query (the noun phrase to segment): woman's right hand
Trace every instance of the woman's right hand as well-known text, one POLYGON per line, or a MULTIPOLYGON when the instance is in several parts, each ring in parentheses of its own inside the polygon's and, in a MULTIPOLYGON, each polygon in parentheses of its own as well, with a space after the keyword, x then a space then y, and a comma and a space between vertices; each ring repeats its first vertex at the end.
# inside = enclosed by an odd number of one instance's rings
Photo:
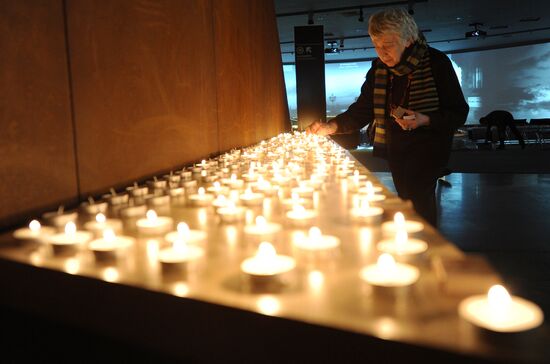
POLYGON ((324 136, 334 134, 337 130, 337 125, 335 122, 331 121, 327 123, 323 123, 319 121, 315 121, 306 128, 306 133, 310 134, 314 134, 324 136))

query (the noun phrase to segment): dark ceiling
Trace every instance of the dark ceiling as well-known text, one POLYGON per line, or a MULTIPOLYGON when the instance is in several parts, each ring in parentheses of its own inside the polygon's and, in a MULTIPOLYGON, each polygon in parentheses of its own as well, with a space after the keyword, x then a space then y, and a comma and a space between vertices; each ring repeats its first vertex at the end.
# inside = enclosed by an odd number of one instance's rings
POLYGON ((419 27, 424 33, 431 46, 449 53, 506 47, 535 43, 550 42, 550 1, 546 0, 420 0, 414 1, 358 0, 274 0, 276 10, 283 63, 294 63, 294 27, 308 25, 308 20, 312 17, 314 24, 324 26, 326 48, 330 41, 336 42, 335 46, 342 51, 338 53, 326 54, 325 61, 336 62, 371 59, 376 56, 367 31, 368 19, 371 14, 385 7, 394 6, 413 10, 415 19, 419 27), (465 33, 474 30, 473 23, 481 23, 479 29, 486 32, 486 36, 474 37, 465 37, 465 33), (363 7, 363 22, 359 21, 361 7, 363 7))

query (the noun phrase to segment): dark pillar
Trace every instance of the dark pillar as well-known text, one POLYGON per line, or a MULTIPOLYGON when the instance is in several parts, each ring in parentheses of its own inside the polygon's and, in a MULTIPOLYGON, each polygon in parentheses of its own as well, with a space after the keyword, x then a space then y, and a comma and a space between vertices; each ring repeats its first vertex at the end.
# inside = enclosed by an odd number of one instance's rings
POLYGON ((298 126, 301 131, 314 121, 319 120, 326 121, 325 75, 324 62, 324 49, 323 26, 302 26, 294 28, 295 46, 296 79, 297 95, 297 106, 298 126))

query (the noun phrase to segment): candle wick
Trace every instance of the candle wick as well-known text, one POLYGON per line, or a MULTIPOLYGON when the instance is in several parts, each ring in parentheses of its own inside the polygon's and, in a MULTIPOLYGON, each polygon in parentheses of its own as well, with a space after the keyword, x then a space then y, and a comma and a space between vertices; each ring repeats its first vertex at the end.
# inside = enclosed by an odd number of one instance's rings
POLYGON ((115 196, 116 194, 116 192, 114 188, 112 187, 111 186, 110 191, 111 195, 115 196))
POLYGON ((60 205, 58 208, 57 214, 58 213, 59 215, 63 214, 64 210, 64 205, 60 205))
POLYGON ((95 202, 92 196, 89 196, 88 199, 89 204, 92 205, 95 203, 95 202))

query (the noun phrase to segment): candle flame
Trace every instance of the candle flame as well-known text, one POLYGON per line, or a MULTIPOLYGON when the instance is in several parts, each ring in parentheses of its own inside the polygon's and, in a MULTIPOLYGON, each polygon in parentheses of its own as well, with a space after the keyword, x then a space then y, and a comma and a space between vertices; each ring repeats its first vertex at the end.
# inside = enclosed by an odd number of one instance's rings
POLYGON ((74 235, 76 232, 76 226, 74 222, 70 221, 65 225, 65 234, 70 235, 74 235))
POLYGON ((179 253, 183 253, 185 252, 187 248, 187 244, 185 240, 178 237, 173 241, 172 248, 175 251, 179 253))
POLYGON ((103 232, 103 239, 107 241, 108 242, 112 242, 114 241, 116 237, 115 233, 113 229, 105 229, 103 232))
POLYGON ((303 215, 305 212, 305 208, 301 205, 298 204, 294 204, 293 206, 293 210, 296 214, 301 215, 303 215))
POLYGON ((36 232, 40 231, 41 227, 41 223, 36 220, 32 220, 29 224, 29 228, 32 232, 36 232))
POLYGON ((204 187, 200 187, 198 190, 198 194, 199 196, 203 196, 205 195, 205 191, 204 187))
POLYGON ((214 188, 216 189, 220 189, 221 187, 220 182, 216 181, 213 183, 214 188))
POLYGON ((95 218, 97 223, 102 224, 104 224, 106 222, 106 218, 104 214, 102 213, 98 213, 95 218))
POLYGON ((405 226, 405 218, 403 213, 399 212, 397 212, 394 216, 394 224, 399 228, 404 228, 405 226))
POLYGON ((272 259, 277 256, 277 253, 274 247, 271 243, 267 242, 261 242, 258 248, 256 255, 257 258, 266 261, 268 261, 272 259))
POLYGON ((308 232, 309 237, 309 241, 314 244, 318 242, 322 237, 322 233, 320 229, 320 228, 314 226, 309 229, 309 234, 308 232))
POLYGON ((146 216, 147 220, 151 221, 152 222, 156 221, 158 217, 157 213, 153 210, 149 210, 146 212, 146 216))
POLYGON ((379 256, 377 262, 377 266, 380 270, 389 274, 389 273, 393 272, 396 268, 396 264, 395 260, 391 254, 384 253, 379 256))
POLYGON ((292 192, 291 195, 291 200, 295 202, 293 203, 297 203, 300 199, 300 197, 298 193, 296 192, 292 192))
POLYGON ((206 177, 207 175, 207 171, 206 170, 202 170, 201 173, 201 177, 206 177))
POLYGON ((246 188, 244 195, 248 197, 250 197, 252 195, 252 191, 250 187, 246 188))
POLYGON ((265 218, 262 216, 260 215, 255 218, 255 223, 258 228, 265 228, 267 226, 267 222, 265 218))
POLYGON ((236 181, 237 179, 237 178, 236 174, 232 173, 234 174, 231 174, 230 179, 232 181, 236 181))
POLYGON ((177 226, 178 240, 179 238, 186 239, 189 237, 190 229, 187 223, 183 222, 179 222, 177 226))
POLYGON ((359 206, 360 210, 365 211, 369 210, 370 209, 370 205, 368 199, 364 198, 362 198, 358 201, 360 201, 360 205, 359 206))
POLYGON ((506 288, 501 285, 493 285, 489 290, 487 295, 489 306, 493 309, 501 309, 509 305, 511 301, 511 297, 506 288))

